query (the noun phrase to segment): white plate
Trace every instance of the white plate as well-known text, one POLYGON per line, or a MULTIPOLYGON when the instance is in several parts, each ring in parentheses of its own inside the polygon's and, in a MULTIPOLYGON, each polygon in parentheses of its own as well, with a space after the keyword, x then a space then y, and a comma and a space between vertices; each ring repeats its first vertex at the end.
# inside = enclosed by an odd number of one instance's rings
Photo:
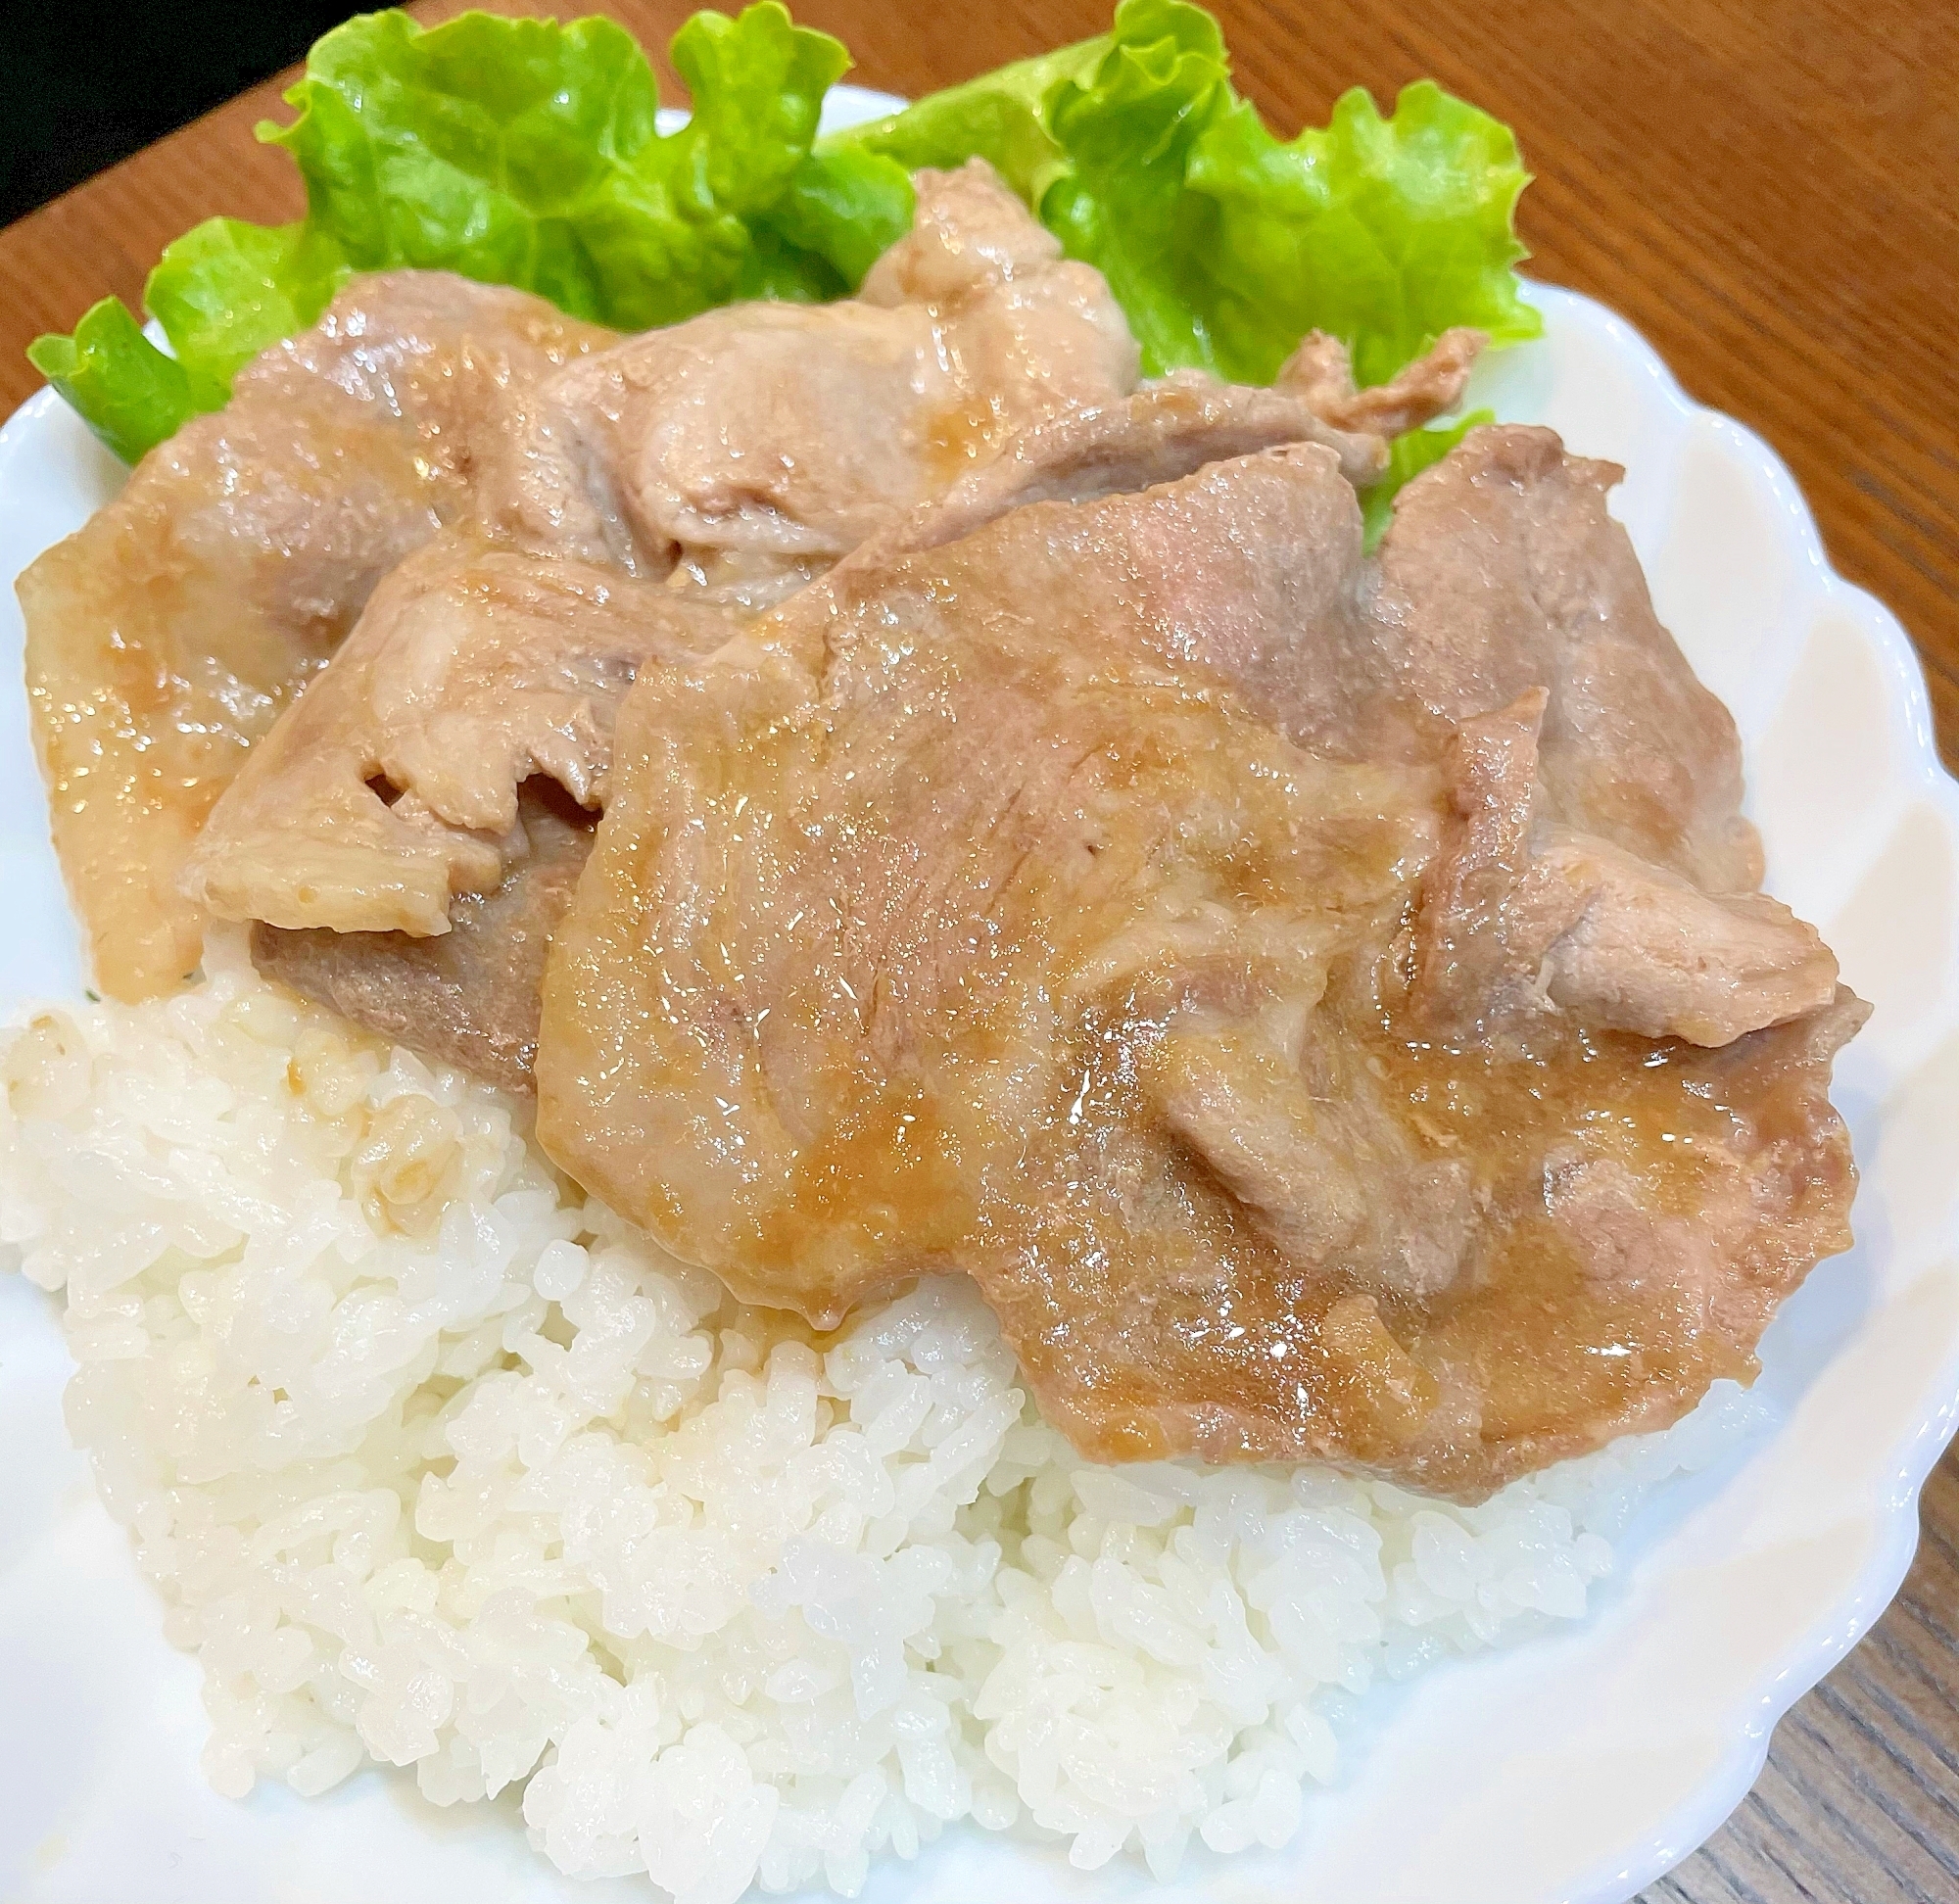
MULTIPOLYGON (((954 1833, 913 1864, 875 1870, 867 1898, 937 1904, 1011 1894, 1036 1904, 1147 1897, 1178 1904, 1620 1904, 1711 1833, 1755 1779, 1774 1721, 1869 1628, 1900 1582, 1914 1545, 1916 1491, 1954 1427, 1959 1353, 1959 790, 1937 766, 1920 666, 1894 618, 1832 573, 1791 474, 1753 434, 1689 403, 1653 353, 1625 322, 1579 295, 1535 286, 1548 336, 1488 363, 1475 396, 1506 418, 1552 423, 1575 451, 1628 465, 1615 505, 1639 546, 1662 618, 1740 721, 1772 890, 1820 925, 1876 1016, 1839 1063, 1837 1091, 1864 1167, 1855 1251, 1819 1268, 1768 1332, 1763 1384, 1784 1416, 1771 1436, 1658 1501, 1622 1546, 1623 1568, 1582 1629, 1436 1673, 1387 1699, 1287 1853, 1254 1859, 1192 1858, 1179 1884, 1158 1891, 1126 1864, 1084 1876, 1052 1851, 954 1833)), ((46 1305, 16 1278, 0 1289, 0 1896, 26 1904, 525 1903, 649 1899, 646 1885, 571 1883, 526 1849, 511 1807, 436 1812, 405 1779, 369 1772, 318 1801, 267 1786, 239 1804, 202 1785, 196 1668, 163 1643, 159 1610, 60 1427, 67 1359, 46 1305)), ((77 989, 80 972, 27 742, 12 591, 0 604, 0 1002, 77 989)), ((0 576, 8 577, 115 492, 121 470, 48 392, 0 429, 0 576)), ((886 102, 838 99, 854 118, 886 102)))

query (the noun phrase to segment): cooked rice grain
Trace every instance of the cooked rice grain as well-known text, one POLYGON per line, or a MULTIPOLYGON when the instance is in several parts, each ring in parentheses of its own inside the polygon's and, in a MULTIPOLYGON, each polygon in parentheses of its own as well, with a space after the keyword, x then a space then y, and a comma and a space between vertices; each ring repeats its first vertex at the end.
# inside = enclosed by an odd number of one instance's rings
POLYGON ((1580 1615, 1628 1515, 1656 1482, 1713 1459, 1760 1411, 1730 1384, 1671 1433, 1627 1441, 1465 1508, 1312 1469, 1083 1466, 1030 1407, 984 1307, 960 1281, 928 1281, 824 1341, 735 1304, 554 1175, 502 1099, 272 990, 221 945, 200 988, 145 1008, 42 1009, 0 1036, 0 1259, 66 1299, 70 1427, 166 1603, 166 1634, 204 1664, 211 1780, 235 1795, 265 1774, 317 1793, 370 1759, 413 1767, 422 1791, 445 1805, 519 1785, 532 1842, 569 1875, 644 1873, 687 1904, 820 1883, 851 1895, 879 1852, 910 1857, 953 1820, 1060 1834, 1080 1867, 1134 1849, 1167 1878, 1196 1836, 1216 1853, 1285 1842, 1336 1757, 1330 1720, 1374 1681, 1580 1615))

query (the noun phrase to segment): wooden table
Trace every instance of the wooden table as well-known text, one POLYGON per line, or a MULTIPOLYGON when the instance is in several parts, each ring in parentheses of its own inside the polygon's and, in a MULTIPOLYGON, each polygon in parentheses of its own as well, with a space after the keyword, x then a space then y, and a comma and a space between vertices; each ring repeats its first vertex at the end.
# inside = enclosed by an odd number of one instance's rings
MULTIPOLYGON (((1429 73, 1511 122, 1537 174, 1520 218, 1539 275, 1585 290, 1622 310, 1656 344, 1693 395, 1755 426, 1795 468, 1837 565, 1898 611, 1924 655, 1944 758, 1959 761, 1959 389, 1954 335, 1959 297, 1959 6, 1945 0, 1357 0, 1345 5, 1217 0, 1245 89, 1278 128, 1321 121, 1338 91, 1361 81, 1385 102, 1406 81, 1429 73)), ((1950 1456, 1926 1492, 1921 1551, 1901 1596, 1863 1645, 1786 1718, 1757 1788, 1714 1839, 1645 1895, 1679 1904, 1936 1904, 1959 1896, 1959 1464, 1950 1456)), ((0 233, 0 412, 38 384, 20 351, 38 330, 70 327, 90 301, 115 290, 133 306, 161 245, 213 212, 275 220, 298 214, 302 199, 285 155, 253 144, 252 122, 279 108, 271 81, 0 233)), ((1108 0, 1008 0, 955 7, 929 0, 798 0, 798 17, 845 39, 864 82, 911 96, 1105 26, 1108 0)), ((623 0, 605 6, 657 50, 691 8, 682 0, 623 0)), ((501 11, 588 12, 592 0, 501 11)), ((413 10, 431 22, 461 8, 436 0, 413 10)))

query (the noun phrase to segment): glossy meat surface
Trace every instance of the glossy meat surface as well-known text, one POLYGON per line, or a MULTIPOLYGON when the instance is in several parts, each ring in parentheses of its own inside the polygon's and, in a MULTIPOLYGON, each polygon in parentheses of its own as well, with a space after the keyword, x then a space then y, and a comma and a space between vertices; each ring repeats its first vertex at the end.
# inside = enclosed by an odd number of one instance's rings
POLYGON ((1318 1458, 1461 1496, 1681 1413, 1718 1374, 1745 1375, 1773 1307, 1846 1232, 1854 1169, 1827 1092, 1831 1057, 1863 1016, 1815 931, 1762 892, 1733 724, 1662 629, 1604 494, 1618 474, 1527 428, 1484 429, 1405 492, 1377 562, 1363 559, 1357 498, 1398 432, 1457 401, 1480 340, 1453 332, 1389 386, 1358 392, 1335 343, 1310 337, 1269 392, 1183 373, 1138 388, 1134 346, 1112 297, 979 165, 920 176, 917 223, 842 305, 739 307, 621 343, 511 295, 413 273, 354 286, 318 329, 251 366, 234 406, 146 461, 124 500, 24 579, 39 730, 64 845, 112 989, 158 989, 195 959, 201 911, 251 922, 261 969, 426 1055, 538 1099, 539 1133, 557 1162, 682 1257, 819 1327, 924 1269, 971 1273, 990 1300, 1047 1414, 1091 1457, 1318 1458))
POLYGON ((1716 892, 1750 891, 1762 878, 1760 843, 1740 812, 1743 768, 1733 721, 1720 700, 1699 682, 1655 614, 1627 534, 1606 512, 1605 495, 1622 473, 1614 464, 1565 456, 1555 434, 1544 428, 1483 428, 1403 492, 1381 549, 1379 578, 1370 602, 1384 673, 1428 713, 1451 722, 1497 709, 1537 686, 1550 691, 1540 743, 1541 775, 1549 816, 1609 839, 1716 892))
POLYGON ((1359 512, 1333 453, 1314 445, 1239 457, 1137 494, 1081 495, 1012 509, 958 539, 859 560, 707 659, 644 677, 621 712, 611 803, 549 969, 538 1063, 541 1137, 565 1168, 743 1296, 831 1323, 868 1292, 927 1268, 964 1268, 984 1289, 1050 1417, 1091 1457, 1324 1458, 1462 1495, 1683 1412, 1716 1375, 1744 1375, 1771 1309, 1818 1257, 1843 1247, 1853 1169, 1827 1089, 1830 1057, 1862 1018, 1804 927, 1723 899, 1747 850, 1732 730, 1710 719, 1658 733, 1639 704, 1654 684, 1698 691, 1588 504, 1599 482, 1541 433, 1486 432, 1378 573, 1361 561, 1359 512), (1787 923, 1797 977, 1694 1041, 1617 1026, 1611 972, 1668 949, 1696 982, 1738 993, 1787 923), (1451 497, 1498 467, 1555 562, 1490 564, 1477 507, 1451 497), (1543 945, 1502 891, 1476 916, 1477 868, 1565 881, 1582 902, 1543 945), (1634 806, 1538 735, 1598 735, 1651 770, 1634 806), (1440 918, 1497 944, 1492 974, 1452 973, 1440 918), (1496 754, 1497 818, 1477 840, 1477 751, 1496 754), (1513 977, 1497 1007, 1438 1029, 1450 999, 1490 997, 1513 977), (1661 900, 1618 904, 1626 879, 1661 900), (1467 604, 1434 578, 1469 574, 1467 604))
POLYGON ((461 895, 451 907, 449 932, 420 938, 405 932, 342 932, 321 928, 290 930, 255 924, 250 940, 252 961, 262 973, 435 1062, 455 1066, 517 1096, 531 1094, 543 973, 551 934, 570 900, 591 844, 591 822, 548 785, 520 790, 517 825, 501 882, 494 891, 461 895))
POLYGON ((1022 432, 1072 409, 1119 400, 1135 385, 1139 358, 1124 318, 1098 271, 1061 258, 1059 245, 980 160, 955 172, 918 172, 916 227, 875 265, 858 299, 822 306, 741 303, 632 339, 556 379, 496 505, 495 532, 526 547, 664 574, 668 566, 752 605, 780 597, 903 510, 940 491, 1022 432))
POLYGON ((184 871, 185 889, 217 916, 289 928, 444 933, 454 894, 493 892, 502 879, 522 783, 545 776, 588 809, 602 805, 616 703, 641 668, 720 644, 733 626, 722 609, 604 567, 532 558, 453 534, 405 560, 377 590, 352 638, 257 747, 214 810, 184 871))
POLYGON ((1814 929, 1762 892, 1704 891, 1679 871, 1647 860, 1606 836, 1546 818, 1551 801, 1540 777, 1540 735, 1551 696, 1540 687, 1504 709, 1463 719, 1443 753, 1453 811, 1444 852, 1427 881, 1412 944, 1412 1001, 1423 1022, 1443 1035, 1483 1037, 1515 1029, 1556 1006, 1592 1024, 1715 1046, 1828 1005, 1836 993, 1837 963, 1814 929))
MULTIPOLYGON (((306 972, 331 971, 344 1009, 392 1036, 400 991, 444 970, 441 1022, 468 1020, 468 984, 484 986, 485 1036, 465 1049, 502 1050, 503 990, 474 951, 405 958, 390 934, 482 933, 486 916, 544 916, 522 890, 535 874, 505 849, 521 782, 541 775, 591 810, 602 804, 612 710, 642 664, 717 644, 751 605, 783 595, 987 458, 1003 443, 1125 393, 1135 380, 1135 347, 1098 273, 1060 260, 1057 244, 980 164, 954 173, 921 173, 916 228, 880 262, 862 300, 822 308, 745 305, 618 345, 528 386, 500 433, 472 457, 462 524, 392 573, 335 660, 264 739, 211 815, 179 883, 201 907, 287 931, 351 933, 344 947, 311 940, 306 972)), ((1207 414, 1259 405, 1256 442, 1318 426, 1298 402, 1239 391, 1195 406, 1207 414)), ((288 944, 280 976, 301 970, 288 944)))
POLYGON ((97 981, 116 997, 142 998, 179 983, 198 962, 202 925, 174 881, 201 824, 254 743, 335 648, 380 577, 466 508, 477 461, 493 455, 527 389, 612 334, 565 318, 539 299, 432 272, 357 279, 312 329, 266 353, 240 373, 228 407, 193 421, 140 463, 120 496, 21 576, 35 743, 49 790, 56 848, 89 941, 97 981))

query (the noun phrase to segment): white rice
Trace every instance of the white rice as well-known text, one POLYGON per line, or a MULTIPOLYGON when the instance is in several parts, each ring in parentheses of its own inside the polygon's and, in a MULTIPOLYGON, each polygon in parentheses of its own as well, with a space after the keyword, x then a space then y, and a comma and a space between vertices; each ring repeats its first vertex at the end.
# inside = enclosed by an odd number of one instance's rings
POLYGON ((1196 1837, 1214 1853, 1285 1843, 1336 1758, 1333 1720, 1375 1681, 1581 1616, 1629 1514, 1655 1483, 1712 1460, 1760 1411, 1730 1383, 1679 1427, 1543 1473, 1468 1509, 1312 1469, 1085 1466, 1036 1415, 982 1304, 959 1281, 928 1282, 820 1342, 741 1308, 569 1187, 525 1141, 508 1102, 265 987, 230 948, 198 990, 147 1008, 44 1009, 0 1035, 0 1261, 66 1298, 70 1427, 166 1603, 165 1632, 204 1664, 211 1781, 237 1795, 265 1775, 314 1794, 369 1760, 413 1768, 423 1793, 445 1805, 519 1785, 532 1843, 568 1875, 644 1874, 687 1904, 821 1883, 852 1895, 878 1853, 910 1857, 953 1820, 1057 1837, 1083 1868, 1127 1852, 1168 1878, 1196 1837))

